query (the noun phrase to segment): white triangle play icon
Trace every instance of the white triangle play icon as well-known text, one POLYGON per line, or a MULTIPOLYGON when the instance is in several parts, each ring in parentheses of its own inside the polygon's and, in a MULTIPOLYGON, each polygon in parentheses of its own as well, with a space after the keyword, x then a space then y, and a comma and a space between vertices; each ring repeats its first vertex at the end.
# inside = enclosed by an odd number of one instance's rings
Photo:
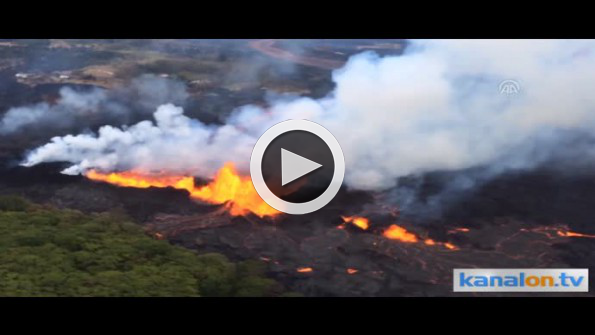
POLYGON ((323 166, 322 165, 298 155, 282 148, 281 149, 281 158, 282 180, 282 186, 287 184, 323 166))

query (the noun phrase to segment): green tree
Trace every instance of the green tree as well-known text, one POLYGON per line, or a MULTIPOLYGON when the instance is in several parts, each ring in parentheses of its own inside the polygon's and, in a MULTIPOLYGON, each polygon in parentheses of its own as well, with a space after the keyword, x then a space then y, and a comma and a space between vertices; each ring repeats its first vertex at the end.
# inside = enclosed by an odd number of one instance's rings
POLYGON ((223 255, 214 253, 198 255, 193 251, 169 244, 167 241, 157 240, 145 234, 139 226, 126 221, 126 216, 121 213, 105 213, 90 215, 71 210, 60 210, 32 204, 17 197, 0 197, 0 296, 252 296, 266 296, 282 294, 281 285, 265 276, 265 268, 262 262, 251 261, 236 263, 232 262, 223 255))

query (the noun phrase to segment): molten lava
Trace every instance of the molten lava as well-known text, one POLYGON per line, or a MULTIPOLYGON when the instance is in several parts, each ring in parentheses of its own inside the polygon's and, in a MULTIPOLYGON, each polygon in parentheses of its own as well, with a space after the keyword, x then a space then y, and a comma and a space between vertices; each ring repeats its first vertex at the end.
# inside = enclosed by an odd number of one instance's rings
POLYGON ((458 250, 458 247, 451 243, 447 242, 445 243, 442 244, 448 249, 453 250, 458 250))
MULTIPOLYGON (((459 248, 453 244, 448 242, 438 242, 429 238, 422 238, 415 234, 408 231, 404 228, 395 224, 391 224, 383 233, 383 236, 389 239, 407 243, 416 243, 421 242, 428 246, 442 246, 450 250, 458 250, 459 248)), ((364 217, 356 216, 345 217, 347 216, 341 216, 344 222, 344 223, 336 227, 339 229, 345 229, 345 224, 350 223, 358 227, 363 230, 368 230, 370 227, 370 220, 364 217)), ((462 228, 457 231, 468 232, 468 228, 462 228)), ((350 273, 348 269, 348 273, 350 273)))
POLYGON ((424 244, 431 246, 436 245, 436 242, 432 239, 426 239, 425 241, 424 239, 424 244))
POLYGON ((202 187, 196 187, 193 176, 184 176, 166 175, 162 173, 156 174, 149 174, 132 171, 105 174, 94 170, 87 171, 86 177, 93 180, 105 182, 125 187, 145 188, 154 187, 162 188, 171 187, 188 191, 192 198, 215 204, 226 203, 232 216, 245 215, 251 212, 260 217, 277 215, 281 213, 263 201, 257 193, 250 178, 238 175, 233 164, 229 163, 220 169, 212 182, 202 187))
POLYGON ((531 228, 523 228, 519 231, 526 232, 531 232, 538 233, 546 235, 550 239, 557 237, 555 236, 564 237, 568 237, 591 238, 591 239, 595 238, 595 235, 588 234, 570 231, 568 227, 564 225, 555 227, 546 226, 531 228))
POLYGON ((566 237, 576 237, 591 238, 595 238, 595 235, 592 235, 574 232, 570 231, 566 231, 558 230, 557 233, 559 236, 566 237))
POLYGON ((421 240, 425 245, 430 246, 435 246, 440 245, 450 250, 459 250, 459 248, 453 244, 449 242, 437 242, 434 240, 429 238, 425 239, 421 239, 416 235, 408 231, 404 228, 394 224, 382 233, 385 237, 390 239, 408 243, 416 243, 421 240))
POLYGON ((367 230, 369 227, 369 221, 367 218, 355 216, 348 217, 344 217, 342 216, 343 221, 347 223, 351 223, 356 226, 363 230, 367 230))
POLYGON ((407 231, 406 229, 394 224, 388 227, 388 229, 384 231, 384 236, 390 239, 397 240, 402 241, 400 242, 414 243, 418 242, 418 239, 416 235, 407 231))
POLYGON ((455 228, 450 230, 446 233, 451 234, 462 233, 466 233, 470 232, 470 229, 466 228, 455 228))
POLYGON ((231 202, 231 206, 230 210, 232 215, 244 215, 251 212, 260 217, 267 216, 271 216, 281 213, 264 202, 256 191, 250 178, 248 177, 242 178, 237 174, 233 165, 229 162, 218 172, 213 182, 203 187, 201 187, 190 192, 192 197, 200 199, 207 202, 218 203, 231 202))
POLYGON ((160 188, 171 187, 179 189, 191 190, 194 186, 194 177, 155 175, 147 175, 133 171, 129 171, 117 173, 112 173, 104 174, 94 170, 91 170, 86 173, 86 177, 96 181, 100 181, 124 187, 143 188, 156 187, 160 188))

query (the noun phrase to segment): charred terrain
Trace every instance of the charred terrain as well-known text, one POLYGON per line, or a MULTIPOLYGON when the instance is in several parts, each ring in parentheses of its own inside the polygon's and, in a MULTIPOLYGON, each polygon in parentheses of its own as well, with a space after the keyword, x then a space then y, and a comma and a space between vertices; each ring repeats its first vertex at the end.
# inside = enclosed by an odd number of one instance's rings
POLYGON ((51 113, 39 122, 25 123, 16 130, 0 133, 0 195, 18 195, 38 204, 90 213, 110 212, 127 216, 152 238, 169 242, 203 254, 217 252, 234 261, 255 260, 264 264, 267 276, 282 284, 286 290, 309 296, 452 296, 452 268, 564 268, 569 267, 592 268, 595 263, 595 170, 588 166, 579 173, 563 173, 546 165, 536 168, 511 170, 479 183, 471 190, 448 193, 449 182, 469 174, 467 170, 435 171, 403 177, 393 189, 381 191, 358 190, 345 186, 330 204, 315 213, 299 216, 276 213, 263 215, 235 208, 232 201, 210 201, 201 189, 213 183, 213 178, 192 177, 192 188, 175 184, 136 186, 120 181, 103 182, 84 175, 67 175, 60 173, 69 165, 62 162, 43 163, 28 167, 20 165, 27 153, 56 136, 95 132, 103 125, 128 126, 151 118, 151 113, 160 105, 179 99, 187 115, 208 125, 222 125, 236 107, 246 105, 267 106, 273 97, 323 97, 333 89, 332 71, 343 66, 349 56, 371 49, 382 55, 401 55, 407 44, 402 41, 284 41, 266 40, 244 41, 68 41, 47 41, 13 41, 0 43, 0 117, 16 106, 47 106, 51 113), (64 86, 86 96, 100 89, 102 93, 80 107, 92 110, 91 114, 77 115, 66 114, 64 86), (68 117, 75 121, 53 122, 59 117, 68 117), (161 97, 153 91, 153 84, 159 92, 169 92, 161 97))

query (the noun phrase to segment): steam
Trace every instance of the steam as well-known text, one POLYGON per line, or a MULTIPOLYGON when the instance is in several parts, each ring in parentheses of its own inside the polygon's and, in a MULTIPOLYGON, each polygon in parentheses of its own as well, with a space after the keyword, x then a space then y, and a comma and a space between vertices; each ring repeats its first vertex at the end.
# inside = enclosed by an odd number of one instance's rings
POLYGON ((158 106, 166 103, 183 104, 189 97, 185 83, 174 79, 160 77, 153 75, 143 75, 131 81, 130 88, 123 90, 120 95, 124 97, 132 98, 142 108, 151 112, 158 106))
POLYGON ((179 81, 150 75, 144 75, 132 80, 129 86, 125 88, 121 87, 111 91, 99 88, 94 88, 90 90, 76 90, 68 86, 60 88, 58 100, 54 105, 44 102, 9 109, 0 120, 0 135, 10 135, 26 129, 56 130, 87 126, 96 119, 116 123, 126 123, 132 114, 153 113, 156 107, 165 103, 183 104, 188 97, 185 84, 179 81))
MULTIPOLYGON (((580 143, 585 143, 580 136, 593 137, 595 116, 595 41, 515 40, 480 41, 476 40, 444 40, 440 41, 413 41, 401 57, 380 57, 373 53, 354 55, 343 68, 333 72, 336 89, 324 99, 287 98, 270 101, 270 107, 244 106, 234 111, 224 126, 210 126, 184 116, 181 108, 168 104, 160 106, 154 114, 154 121, 144 121, 128 128, 102 127, 97 135, 84 134, 53 138, 51 142, 30 152, 22 164, 29 166, 44 162, 61 161, 72 163, 65 173, 80 173, 91 167, 107 171, 131 169, 181 171, 209 177, 227 161, 233 161, 246 173, 252 147, 262 132, 274 124, 289 119, 310 119, 328 128, 337 138, 344 151, 347 166, 345 182, 349 188, 365 190, 384 190, 395 187, 400 177, 440 170, 457 170, 489 165, 489 176, 511 169, 526 169, 556 159, 563 150, 568 157, 594 157, 591 145, 562 146, 573 136, 580 143), (512 95, 500 91, 500 83, 511 79, 520 90, 512 95)), ((465 179, 466 186, 485 177, 465 179)))
MULTIPOLYGON (((0 121, 0 134, 8 134, 16 132, 25 127, 31 125, 42 124, 49 125, 53 127, 66 127, 72 124, 76 118, 99 112, 99 108, 107 99, 106 91, 102 89, 96 89, 86 92, 78 92, 69 87, 63 87, 59 93, 60 97, 55 105, 44 102, 28 106, 18 107, 9 109, 0 121)), ((119 114, 123 110, 116 108, 108 108, 103 112, 119 114)))
POLYGON ((154 114, 155 122, 143 121, 127 128, 107 126, 100 128, 97 135, 85 134, 74 136, 55 137, 47 144, 29 154, 23 165, 30 166, 43 162, 60 161, 76 163, 63 172, 67 174, 78 174, 92 168, 106 171, 135 169, 148 172, 157 171, 168 171, 182 173, 192 173, 205 176, 211 175, 227 161, 234 161, 239 164, 250 155, 253 138, 243 133, 234 126, 210 127, 184 116, 182 108, 167 104, 159 107, 154 114))

